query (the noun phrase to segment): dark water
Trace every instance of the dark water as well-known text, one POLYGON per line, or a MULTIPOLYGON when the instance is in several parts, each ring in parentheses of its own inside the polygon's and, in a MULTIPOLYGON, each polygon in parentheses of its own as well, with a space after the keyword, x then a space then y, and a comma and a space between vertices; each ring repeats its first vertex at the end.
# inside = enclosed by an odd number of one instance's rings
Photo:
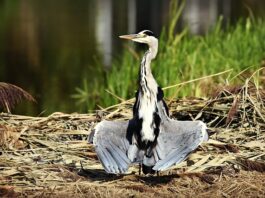
MULTIPOLYGON (((71 95, 75 93, 75 88, 81 86, 85 77, 89 83, 92 90, 94 84, 104 84, 104 77, 101 70, 108 70, 111 66, 112 60, 118 58, 122 48, 122 42, 118 40, 118 35, 136 32, 143 29, 152 29, 158 36, 163 25, 168 22, 168 14, 170 7, 170 0, 84 0, 0 0, 0 81, 16 84, 31 93, 38 100, 37 104, 29 104, 24 102, 15 109, 14 113, 37 115, 43 112, 47 115, 55 111, 72 112, 84 112, 88 110, 77 105, 71 95)), ((195 34, 202 34, 217 21, 219 16, 223 14, 225 21, 235 22, 238 18, 247 16, 251 14, 259 16, 264 15, 265 7, 265 1, 257 0, 242 1, 238 0, 187 0, 187 4, 179 23, 179 31, 186 24, 190 26, 190 30, 195 34)))

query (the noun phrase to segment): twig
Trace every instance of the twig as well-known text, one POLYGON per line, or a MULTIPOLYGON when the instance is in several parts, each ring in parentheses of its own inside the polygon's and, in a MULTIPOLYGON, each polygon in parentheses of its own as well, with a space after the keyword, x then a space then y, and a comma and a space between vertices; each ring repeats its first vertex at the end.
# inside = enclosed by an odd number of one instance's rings
POLYGON ((201 80, 208 78, 209 78, 220 75, 227 73, 232 71, 234 69, 230 69, 228 70, 214 74, 206 76, 191 80, 180 83, 173 85, 165 87, 162 89, 165 90, 170 89, 175 87, 187 84, 201 80))

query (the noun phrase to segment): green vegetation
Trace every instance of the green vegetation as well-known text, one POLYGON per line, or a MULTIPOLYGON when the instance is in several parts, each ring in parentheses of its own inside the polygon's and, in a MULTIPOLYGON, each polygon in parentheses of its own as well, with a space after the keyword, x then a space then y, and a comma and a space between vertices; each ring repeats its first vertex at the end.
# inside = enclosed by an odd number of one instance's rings
MULTIPOLYGON (((156 59, 152 63, 152 70, 156 79, 161 87, 172 85, 227 70, 232 68, 232 71, 216 77, 188 84, 182 87, 179 86, 165 91, 166 97, 170 98, 174 97, 197 96, 201 97, 205 95, 213 83, 230 84, 239 83, 232 77, 248 67, 249 73, 254 71, 261 66, 261 62, 265 55, 265 47, 264 43, 265 33, 265 22, 261 20, 248 19, 239 21, 236 25, 221 28, 222 21, 221 18, 216 26, 204 36, 198 36, 190 35, 188 29, 178 34, 173 33, 176 25, 177 18, 170 21, 172 22, 163 31, 159 39, 159 53, 156 59)), ((124 49, 124 53, 121 59, 116 61, 112 66, 112 70, 107 72, 105 80, 105 87, 99 87, 94 94, 97 98, 97 104, 104 107, 120 102, 119 97, 123 99, 128 99, 134 96, 135 91, 137 88, 137 76, 140 63, 143 52, 139 53, 128 43, 128 48, 124 49)), ((84 100, 81 94, 76 94, 75 98, 89 109, 93 109, 95 104, 92 100, 84 100), (81 100, 85 101, 83 104, 81 100)))

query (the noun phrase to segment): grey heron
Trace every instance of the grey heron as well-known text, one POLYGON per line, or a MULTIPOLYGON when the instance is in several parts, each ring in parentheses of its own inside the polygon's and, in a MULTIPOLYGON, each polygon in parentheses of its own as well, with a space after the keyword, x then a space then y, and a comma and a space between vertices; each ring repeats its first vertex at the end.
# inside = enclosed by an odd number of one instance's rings
POLYGON ((128 121, 108 121, 104 120, 97 124, 95 128, 89 136, 89 142, 93 144, 98 157, 106 172, 114 174, 122 174, 127 172, 130 165, 134 163, 140 163, 144 173, 153 173, 156 171, 162 171, 167 169, 175 164, 179 163, 186 159, 188 155, 198 147, 203 141, 208 139, 206 125, 200 121, 180 121, 169 118, 168 108, 163 99, 164 95, 162 90, 158 85, 151 72, 151 61, 156 57, 158 49, 158 40, 150 30, 144 30, 137 34, 133 34, 120 36, 120 38, 131 40, 135 42, 143 43, 147 44, 149 48, 144 55, 140 65, 138 89, 136 96, 136 100, 133 109, 133 118, 128 121))

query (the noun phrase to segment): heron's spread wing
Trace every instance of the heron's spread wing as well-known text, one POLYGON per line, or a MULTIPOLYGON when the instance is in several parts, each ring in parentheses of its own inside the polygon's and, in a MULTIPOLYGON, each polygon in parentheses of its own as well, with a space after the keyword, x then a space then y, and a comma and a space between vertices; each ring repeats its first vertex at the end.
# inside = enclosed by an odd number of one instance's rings
POLYGON ((116 174, 128 172, 127 171, 130 164, 139 161, 148 166, 154 166, 152 170, 162 171, 177 163, 179 163, 187 157, 189 153, 196 149, 203 141, 208 139, 208 137, 205 124, 199 121, 178 121, 169 119, 163 122, 160 127, 160 133, 157 139, 157 144, 151 157, 144 157, 136 145, 131 143, 130 134, 134 125, 133 120, 127 121, 103 121, 99 123, 89 137, 89 141, 93 142, 97 154, 106 172, 116 174))
POLYGON ((128 169, 131 162, 127 155, 128 150, 130 146, 128 139, 126 138, 127 132, 129 125, 130 121, 102 121, 96 126, 94 131, 91 135, 89 139, 93 141, 97 155, 103 166, 106 172, 111 173, 119 174, 120 173, 125 173, 128 169))
POLYGON ((154 170, 161 171, 166 169, 173 165, 182 161, 187 157, 189 153, 196 149, 203 141, 209 139, 206 130, 206 126, 203 122, 199 121, 178 121, 170 119, 162 124, 160 129, 160 133, 157 140, 158 141, 157 145, 155 149, 154 155, 158 156, 158 160, 159 159, 153 168, 154 170))

